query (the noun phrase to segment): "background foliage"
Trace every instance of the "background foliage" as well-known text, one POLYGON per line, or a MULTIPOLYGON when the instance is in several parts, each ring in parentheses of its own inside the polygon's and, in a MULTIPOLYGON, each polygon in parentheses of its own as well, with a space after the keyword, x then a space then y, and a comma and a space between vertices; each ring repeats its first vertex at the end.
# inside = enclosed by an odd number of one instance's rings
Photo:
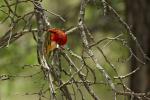
MULTIPOLYGON (((9 80, 0 81, 0 99, 5 100, 36 100, 39 98, 37 93, 43 88, 47 88, 42 86, 47 82, 43 77, 43 73, 39 70, 41 70, 39 66, 35 66, 38 64, 36 50, 36 43, 33 39, 31 34, 27 34, 20 38, 12 44, 4 48, 0 48, 0 75, 9 75, 11 76, 9 80), (28 65, 35 65, 33 66, 26 66, 28 65)), ((106 37, 114 37, 121 33, 125 34, 125 39, 129 39, 126 32, 122 25, 121 26, 115 17, 110 14, 106 14, 105 17, 103 11, 103 6, 98 3, 99 1, 95 4, 91 1, 86 10, 85 21, 90 31, 93 35, 96 41, 97 41, 106 37)), ((56 13, 62 16, 66 21, 66 22, 61 21, 59 18, 51 14, 47 13, 49 21, 50 21, 53 27, 58 27, 62 29, 67 30, 71 28, 76 24, 77 24, 80 6, 80 0, 43 0, 42 5, 44 8, 56 13)), ((128 69, 126 60, 129 55, 128 49, 119 42, 115 41, 114 42, 106 41, 99 44, 108 58, 116 67, 120 75, 124 75, 124 74, 128 73, 128 69)), ((82 44, 78 30, 68 35, 69 39, 68 44, 65 46, 70 48, 78 54, 81 54, 82 44)), ((114 95, 106 85, 95 85, 92 86, 97 94, 99 94, 102 100, 109 100, 114 95)), ((29 2, 25 2, 20 4, 17 8, 17 14, 21 16, 28 12, 32 11, 34 9, 33 5, 29 2)), ((120 15, 124 18, 124 2, 121 0, 111 0, 111 5, 118 11, 120 15)), ((105 68, 111 76, 115 76, 115 74, 109 66, 105 61, 100 53, 97 57, 99 61, 105 68)), ((10 18, 3 23, 0 24, 0 36, 3 36, 6 31, 10 28, 10 18)), ((0 0, 0 9, 7 12, 9 8, 1 7, 5 4, 4 0, 0 0)), ((7 15, 4 13, 0 12, 0 21, 2 22, 7 15)), ((17 26, 17 30, 21 30, 20 29, 25 26, 23 21, 17 26)), ((35 18, 33 18, 32 23, 33 27, 36 27, 35 18)), ((98 50, 94 49, 95 56, 99 53, 98 50)), ((91 100, 91 98, 88 94, 86 100, 91 100)), ((88 66, 94 64, 89 60, 88 66)), ((124 80, 127 85, 129 80, 124 80)), ((12 0, 8 2, 16 2, 16 0, 12 0)), ((98 73, 96 68, 92 68, 95 69, 95 73, 98 73)), ((66 62, 62 63, 65 67, 66 62)), ((91 78, 93 77, 89 77, 89 79, 91 78)))

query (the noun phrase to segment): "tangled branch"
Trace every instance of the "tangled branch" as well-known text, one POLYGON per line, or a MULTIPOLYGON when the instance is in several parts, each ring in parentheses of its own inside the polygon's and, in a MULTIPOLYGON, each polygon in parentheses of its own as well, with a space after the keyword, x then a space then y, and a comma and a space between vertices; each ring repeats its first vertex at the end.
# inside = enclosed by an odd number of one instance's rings
MULTIPOLYGON (((49 13, 57 17, 62 21, 65 22, 65 19, 60 15, 43 8, 41 1, 37 0, 17 0, 13 4, 6 0, 3 0, 5 4, 0 6, 0 12, 5 14, 7 16, 1 21, 1 25, 10 19, 10 27, 4 35, 0 39, 0 49, 7 47, 18 39, 26 34, 33 33, 33 39, 37 41, 37 58, 39 63, 38 67, 41 67, 41 70, 35 74, 22 76, 8 75, 0 75, 0 81, 7 80, 16 77, 21 77, 25 78, 27 77, 31 77, 38 74, 42 72, 44 73, 44 77, 48 85, 47 89, 41 88, 39 92, 35 93, 27 93, 24 95, 38 95, 40 100, 44 98, 51 100, 58 100, 62 95, 62 99, 71 100, 79 100, 77 99, 85 100, 87 99, 86 94, 87 93, 95 100, 101 100, 102 97, 96 92, 92 85, 103 85, 109 88, 114 94, 114 99, 116 100, 119 95, 123 95, 125 98, 129 96, 138 98, 140 100, 144 98, 150 99, 149 98, 150 93, 135 93, 128 87, 124 81, 125 78, 128 78, 135 73, 140 69, 139 67, 133 71, 128 73, 125 75, 119 75, 116 65, 112 63, 108 56, 100 45, 101 43, 108 42, 104 45, 106 46, 114 42, 119 42, 123 47, 127 48, 130 54, 128 58, 124 61, 127 62, 132 58, 130 57, 135 57, 137 61, 144 65, 146 63, 137 57, 129 46, 128 40, 123 39, 124 34, 120 34, 114 37, 107 37, 96 41, 95 37, 90 33, 89 29, 86 24, 85 19, 86 12, 87 6, 91 3, 90 0, 81 0, 79 14, 79 19, 76 25, 72 28, 65 32, 69 35, 75 31, 80 31, 80 37, 82 41, 82 53, 80 54, 75 53, 71 48, 66 48, 63 50, 62 48, 58 48, 53 51, 53 54, 48 57, 45 54, 45 44, 47 32, 49 28, 53 27, 48 18, 47 13, 49 13), (22 3, 27 3, 25 2, 29 2, 34 6, 34 10, 27 13, 21 16, 17 13, 17 6, 22 3), (115 75, 111 75, 107 69, 105 65, 101 64, 97 55, 101 55, 104 60, 108 66, 115 75), (20 21, 24 21, 23 26, 19 29, 17 29, 18 25, 20 21), (36 27, 32 27, 32 23, 36 18, 36 27), (48 91, 49 93, 49 97, 45 96, 48 91), (90 60, 92 65, 89 65, 88 60, 90 60), (7 12, 4 11, 3 8, 7 8, 7 12), (67 63, 66 65, 62 64, 63 61, 67 63), (95 49, 97 50, 99 54, 95 53, 95 49), (99 78, 103 76, 103 79, 99 78)), ((131 31, 130 27, 128 25, 120 16, 114 8, 108 3, 104 0, 100 0, 100 2, 104 11, 104 17, 108 13, 114 14, 116 19, 120 22, 120 24, 124 26, 128 33, 128 34, 138 46, 139 49, 145 59, 149 59, 144 52, 136 38, 131 31)), ((92 2, 97 3, 97 0, 93 0, 92 2)), ((30 67, 33 65, 26 65, 30 67)))

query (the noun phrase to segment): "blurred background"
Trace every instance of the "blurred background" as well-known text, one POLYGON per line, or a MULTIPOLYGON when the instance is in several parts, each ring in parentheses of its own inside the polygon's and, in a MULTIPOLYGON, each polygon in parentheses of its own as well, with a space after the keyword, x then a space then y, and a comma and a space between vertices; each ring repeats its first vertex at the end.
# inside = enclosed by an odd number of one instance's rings
MULTIPOLYGON (((0 48, 0 75, 10 75, 10 79, 6 80, 0 80, 0 100, 38 100, 39 98, 38 94, 35 93, 39 92, 42 88, 46 89, 43 86, 46 82, 39 66, 35 66, 38 64, 36 50, 36 43, 31 34, 26 34, 8 46, 4 48, 0 48), (27 66, 32 65, 34 66, 27 66)), ((85 22, 90 32, 93 36, 96 41, 100 40, 104 38, 111 38, 119 35, 120 34, 124 34, 120 38, 128 42, 128 44, 134 51, 136 56, 139 51, 134 49, 136 45, 131 43, 131 38, 126 29, 118 20, 114 15, 108 12, 104 15, 103 5, 101 4, 99 0, 95 2, 91 0, 89 4, 87 5, 85 15, 85 22)), ((121 17, 130 24, 133 32, 138 33, 134 35, 136 35, 140 41, 140 43, 144 49, 147 55, 149 52, 149 46, 147 45, 149 40, 148 36, 149 30, 141 28, 144 22, 143 19, 148 17, 140 17, 137 19, 134 17, 139 16, 149 16, 143 13, 149 13, 150 7, 148 8, 146 4, 146 0, 140 1, 143 3, 135 3, 131 0, 124 0, 126 1, 120 0, 108 0, 108 1, 121 17), (143 6, 144 11, 142 11, 137 15, 136 9, 138 9, 138 7, 142 9, 143 6), (137 24, 140 19, 141 24, 137 24), (146 36, 147 33, 147 38, 142 36, 146 36), (131 1, 132 5, 129 5, 131 1), (131 14, 133 10, 134 14, 131 14), (145 40, 145 42, 141 41, 145 40), (142 4, 144 5, 137 5, 142 4)), ((46 9, 62 16, 66 21, 64 22, 57 17, 49 13, 47 13, 50 22, 52 26, 60 28, 64 30, 68 30, 73 27, 77 25, 80 6, 80 0, 42 0, 42 6, 46 9)), ((131 55, 129 49, 119 41, 113 41, 105 41, 97 45, 102 48, 105 54, 111 62, 113 64, 114 64, 120 76, 121 75, 125 75, 139 66, 144 66, 136 62, 134 58, 129 59, 130 55, 131 55), (135 67, 131 67, 135 65, 135 67)), ((145 81, 149 74, 143 75, 141 70, 140 75, 138 80, 135 76, 127 78, 123 80, 126 85, 130 87, 137 92, 148 91, 149 83, 145 81), (137 88, 139 86, 144 88, 137 88), (135 83, 138 84, 136 87, 135 83), (142 81, 144 83, 139 83, 142 81), (128 80, 132 79, 132 81, 128 80)), ((76 53, 80 55, 81 54, 82 44, 79 31, 75 31, 68 35, 68 42, 66 46, 76 53)), ((0 37, 6 33, 10 27, 10 19, 4 19, 8 16, 2 11, 8 12, 9 9, 2 6, 6 4, 5 0, 0 0, 0 37)), ((97 95, 101 97, 102 100, 112 100, 111 97, 115 96, 107 85, 92 85, 93 88, 97 95)), ((34 10, 34 5, 30 2, 23 2, 18 5, 16 13, 21 16, 29 12, 34 10)), ((111 70, 113 70, 106 62, 102 55, 95 49, 93 50, 99 61, 105 68, 109 74, 113 78, 116 74, 111 70)), ((24 26, 24 22, 20 20, 20 23, 16 27, 18 32, 24 26)), ((36 29, 36 21, 34 17, 32 19, 32 27, 36 29)), ((18 0, 10 0, 9 4, 16 2, 18 0)), ((88 94, 86 100, 92 100, 88 94)), ((123 96, 119 96, 119 100, 123 100, 123 96)), ((91 61, 88 62, 89 66, 93 64, 91 61)), ((66 66, 66 62, 64 62, 62 66, 66 66)), ((147 67, 146 68, 146 64, 143 70, 145 71, 147 67)), ((142 58, 145 62, 145 59, 139 54, 142 58)), ((94 67, 95 73, 98 73, 94 67)), ((46 98, 42 98, 42 100, 47 100, 46 98)), ((103 80, 103 79, 100 75, 99 78, 103 80)), ((148 21, 146 25, 150 25, 148 21)), ((113 80, 117 83, 118 80, 113 80)))

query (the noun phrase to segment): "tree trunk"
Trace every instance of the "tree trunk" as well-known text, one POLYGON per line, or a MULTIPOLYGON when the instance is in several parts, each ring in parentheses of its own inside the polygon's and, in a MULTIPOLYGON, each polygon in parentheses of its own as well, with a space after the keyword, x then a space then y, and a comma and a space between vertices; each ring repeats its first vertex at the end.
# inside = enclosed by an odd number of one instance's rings
MULTIPOLYGON (((125 0, 126 8, 126 15, 128 24, 132 26, 130 26, 132 30, 132 31, 137 38, 137 39, 142 47, 145 53, 149 58, 150 56, 150 22, 150 0, 125 0)), ((135 92, 145 92, 150 91, 150 63, 149 61, 144 59, 144 58, 135 44, 136 43, 131 42, 131 45, 130 45, 136 56, 142 60, 142 61, 146 62, 146 65, 142 65, 138 60, 133 57, 132 56, 131 63, 131 71, 135 70, 138 67, 140 67, 140 70, 133 75, 131 76, 130 81, 130 88, 135 92)), ((132 99, 135 100, 139 100, 136 98, 132 99)), ((143 98, 142 100, 148 100, 143 98)))

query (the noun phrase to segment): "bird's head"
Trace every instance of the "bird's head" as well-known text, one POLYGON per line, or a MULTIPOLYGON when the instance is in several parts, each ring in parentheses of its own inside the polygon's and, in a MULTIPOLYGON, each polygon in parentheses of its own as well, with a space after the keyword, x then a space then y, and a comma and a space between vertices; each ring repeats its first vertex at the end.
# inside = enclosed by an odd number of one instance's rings
POLYGON ((64 46, 67 42, 67 36, 65 32, 61 30, 56 28, 51 28, 53 29, 50 29, 47 31, 51 33, 49 39, 50 37, 51 42, 55 42, 60 46, 64 46))

